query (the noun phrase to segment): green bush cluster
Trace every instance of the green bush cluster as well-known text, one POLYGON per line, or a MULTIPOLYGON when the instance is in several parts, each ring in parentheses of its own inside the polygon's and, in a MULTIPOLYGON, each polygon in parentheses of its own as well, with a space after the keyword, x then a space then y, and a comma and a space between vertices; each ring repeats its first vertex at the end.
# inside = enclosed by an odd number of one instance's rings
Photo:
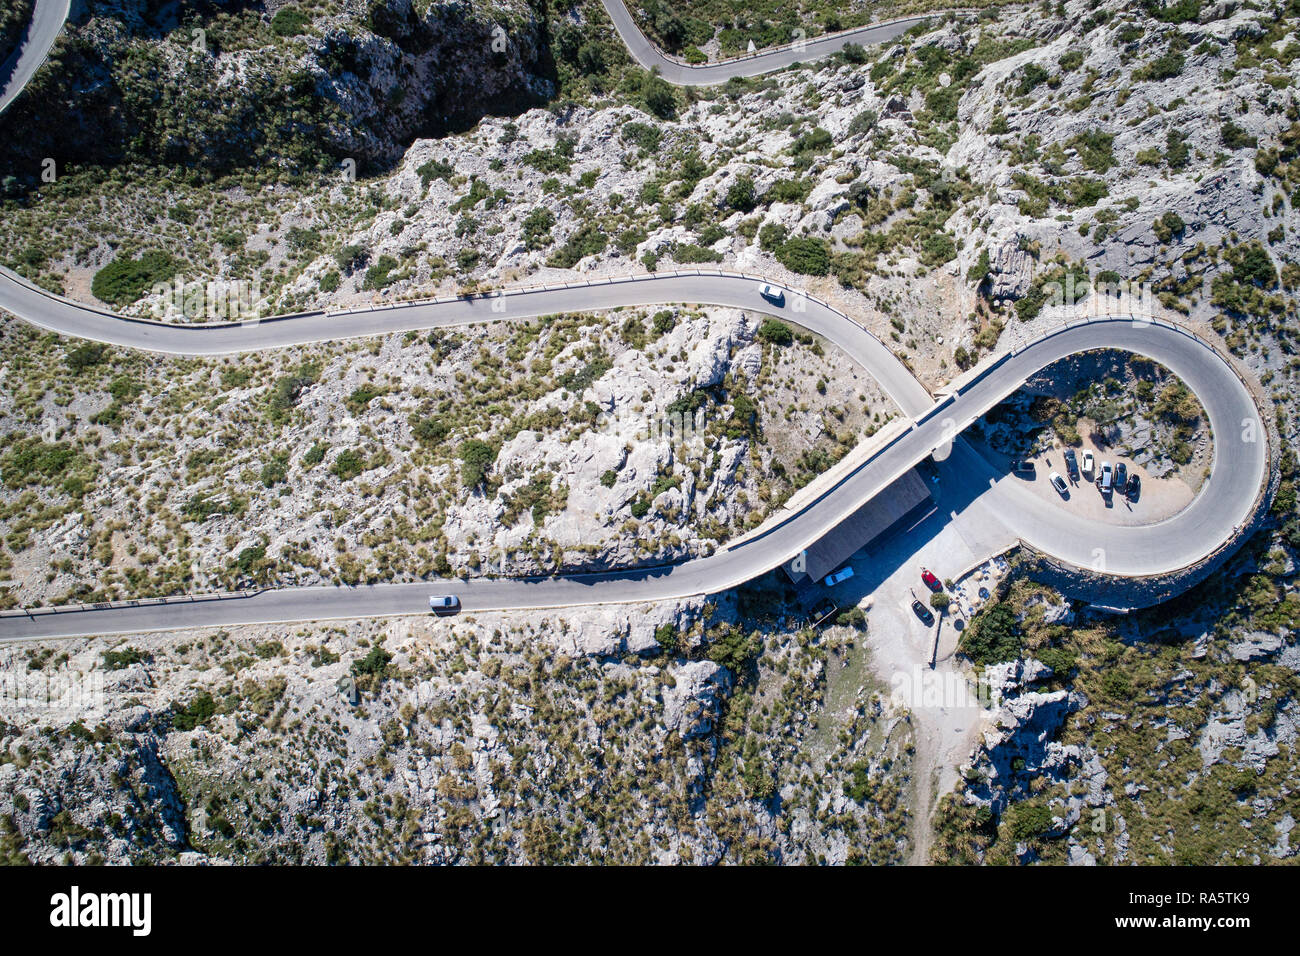
POLYGON ((180 271, 181 264, 167 252, 153 250, 142 253, 139 258, 131 258, 120 255, 96 273, 92 280, 92 294, 100 300, 113 305, 124 306, 136 301, 157 284, 168 282, 180 271))

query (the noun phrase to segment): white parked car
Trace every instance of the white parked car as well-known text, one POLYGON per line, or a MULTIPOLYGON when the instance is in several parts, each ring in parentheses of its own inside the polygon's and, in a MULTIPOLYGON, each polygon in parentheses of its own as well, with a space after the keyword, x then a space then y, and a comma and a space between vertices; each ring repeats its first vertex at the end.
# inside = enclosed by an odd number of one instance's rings
POLYGON ((833 573, 825 578, 824 582, 827 587, 833 586, 854 576, 854 571, 851 566, 847 566, 838 571, 833 573))
POLYGON ((785 303, 784 291, 777 287, 770 284, 764 284, 760 289, 760 295, 769 302, 779 307, 783 307, 785 303))
POLYGON ((1082 458, 1082 472, 1089 475, 1093 474, 1094 468, 1094 458, 1091 451, 1084 451, 1082 458))
POLYGON ((428 597, 430 609, 435 612, 441 612, 446 613, 455 611, 460 608, 460 599, 454 595, 432 595, 428 597))
POLYGON ((1068 486, 1063 477, 1058 473, 1054 471, 1050 473, 1049 481, 1063 498, 1069 498, 1068 486))
POLYGON ((1103 494, 1109 494, 1112 489, 1112 468, 1109 462, 1103 461, 1101 464, 1100 489, 1103 494))

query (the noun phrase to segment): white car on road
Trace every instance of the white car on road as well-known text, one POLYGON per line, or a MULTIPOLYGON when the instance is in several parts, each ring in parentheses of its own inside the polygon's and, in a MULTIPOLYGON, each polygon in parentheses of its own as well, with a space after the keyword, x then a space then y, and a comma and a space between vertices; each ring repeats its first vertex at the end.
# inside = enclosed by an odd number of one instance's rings
POLYGON ((769 302, 779 307, 784 307, 785 301, 784 291, 776 286, 769 284, 764 284, 759 291, 760 296, 769 302))
POLYGON ((460 606, 460 599, 454 595, 432 595, 428 598, 430 609, 436 613, 450 613, 459 610, 460 606))

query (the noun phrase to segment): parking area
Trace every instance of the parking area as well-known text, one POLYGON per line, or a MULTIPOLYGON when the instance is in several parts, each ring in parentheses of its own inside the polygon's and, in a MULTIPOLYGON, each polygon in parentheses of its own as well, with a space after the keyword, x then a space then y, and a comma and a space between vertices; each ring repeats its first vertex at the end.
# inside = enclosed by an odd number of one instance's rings
MULTIPOLYGON (((1079 466, 1078 478, 1071 480, 1064 454, 1066 449, 1058 443, 1046 453, 1024 459, 1033 469, 1014 472, 1014 479, 1043 499, 1099 522, 1132 526, 1157 523, 1175 515, 1191 503, 1196 495, 1186 482, 1176 477, 1153 478, 1131 460, 1116 454, 1113 449, 1103 451, 1086 441, 1074 450, 1079 466), (1102 462, 1109 462, 1113 469, 1122 462, 1129 476, 1137 475, 1141 490, 1135 498, 1118 492, 1103 496, 1094 479, 1101 474, 1102 462), (1052 486, 1049 477, 1052 472, 1060 474, 1067 484, 1068 498, 1062 495, 1052 486), (1086 452, 1092 455, 1094 463, 1091 473, 1083 470, 1086 452)), ((996 467, 1011 468, 1011 461, 979 443, 972 442, 986 459, 996 467)))

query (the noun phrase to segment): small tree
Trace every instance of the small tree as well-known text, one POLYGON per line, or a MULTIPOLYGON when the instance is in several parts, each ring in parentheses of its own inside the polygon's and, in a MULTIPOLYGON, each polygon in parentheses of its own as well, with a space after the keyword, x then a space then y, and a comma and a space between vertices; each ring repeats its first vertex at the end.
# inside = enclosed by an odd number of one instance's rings
POLYGON ((474 488, 480 485, 495 462, 496 453, 489 444, 477 439, 471 439, 462 443, 459 454, 462 462, 462 481, 467 488, 474 488))
POLYGON ((753 210, 757 203, 757 195, 753 178, 746 176, 741 176, 734 181, 728 191, 726 199, 728 206, 736 210, 747 213, 753 210))
POLYGON ((780 346, 786 346, 793 343, 793 333, 789 326, 776 319, 768 318, 760 326, 756 335, 761 341, 780 346))
POLYGON ((951 598, 949 594, 945 592, 937 592, 930 595, 929 602, 932 608, 941 613, 946 613, 951 603, 951 598))

